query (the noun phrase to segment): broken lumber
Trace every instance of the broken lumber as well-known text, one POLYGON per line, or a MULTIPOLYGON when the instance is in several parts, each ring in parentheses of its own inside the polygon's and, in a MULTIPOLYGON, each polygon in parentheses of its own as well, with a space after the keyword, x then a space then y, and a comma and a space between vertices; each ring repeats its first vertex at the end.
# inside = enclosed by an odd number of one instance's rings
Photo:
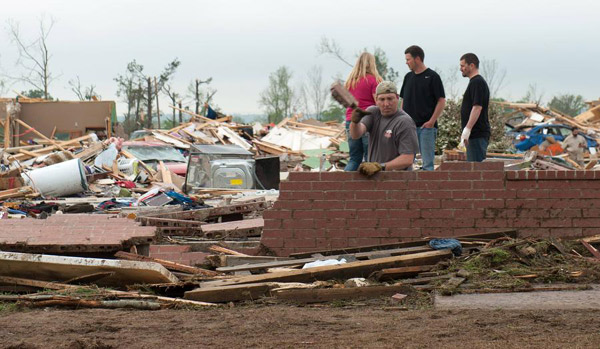
MULTIPOLYGON (((217 268, 218 271, 225 272, 234 272, 246 270, 253 270, 274 268, 291 266, 300 265, 313 262, 320 260, 333 259, 337 259, 345 255, 340 255, 336 256, 318 257, 299 259, 292 259, 283 261, 279 261, 262 263, 258 263, 250 265, 245 265, 230 267, 225 267, 217 268)), ((357 259, 367 259, 382 255, 390 256, 403 255, 421 252, 431 251, 432 249, 428 246, 414 246, 416 247, 411 247, 387 250, 381 250, 368 252, 364 252, 352 254, 344 254, 346 255, 353 256, 357 259)))
POLYGON ((189 266, 182 264, 178 263, 146 256, 130 253, 123 251, 118 251, 115 255, 115 257, 122 259, 128 260, 150 262, 158 263, 170 270, 178 271, 186 273, 195 274, 199 274, 207 276, 213 276, 220 275, 220 273, 205 269, 189 266))
POLYGON ((221 303, 233 301, 254 300, 266 296, 270 290, 279 286, 279 284, 274 282, 266 282, 262 283, 253 283, 238 285, 231 285, 219 287, 204 288, 200 288, 190 291, 185 292, 184 298, 191 300, 215 303, 221 303))
POLYGON ((279 299, 301 303, 313 303, 328 302, 338 300, 365 299, 383 297, 390 297, 397 293, 408 294, 415 292, 409 285, 392 285, 390 286, 374 286, 343 288, 325 288, 303 289, 288 289, 276 290, 271 292, 273 296, 279 299))
POLYGON ((312 282, 316 280, 345 279, 356 277, 367 277, 372 273, 378 270, 395 267, 419 265, 428 265, 436 263, 441 260, 453 257, 450 250, 439 250, 399 256, 381 258, 363 261, 359 261, 343 264, 331 266, 324 266, 305 269, 239 277, 235 277, 228 279, 201 283, 201 287, 212 287, 236 284, 242 284, 264 282, 312 282))
POLYGON ((399 279, 408 277, 412 277, 417 275, 422 272, 428 271, 432 269, 434 265, 422 265, 420 266, 415 266, 395 268, 384 269, 376 272, 372 274, 369 278, 379 281, 386 281, 399 279))
POLYGON ((214 246, 210 246, 208 249, 213 252, 222 253, 229 255, 239 256, 248 257, 248 255, 217 245, 212 245, 214 246))
POLYGON ((12 285, 27 286, 40 288, 45 289, 59 290, 66 289, 79 289, 80 286, 66 284, 47 281, 43 281, 23 278, 7 276, 0 276, 0 283, 12 285))

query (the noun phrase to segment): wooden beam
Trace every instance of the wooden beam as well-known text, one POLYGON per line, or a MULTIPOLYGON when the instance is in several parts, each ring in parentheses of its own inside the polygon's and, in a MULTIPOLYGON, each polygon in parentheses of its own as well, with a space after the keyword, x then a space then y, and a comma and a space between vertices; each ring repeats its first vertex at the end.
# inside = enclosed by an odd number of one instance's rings
POLYGON ((11 285, 30 286, 45 289, 61 290, 64 289, 79 289, 81 286, 72 285, 61 283, 42 281, 30 279, 14 277, 6 276, 0 276, 0 283, 3 283, 11 285))
POLYGON ((390 297, 396 293, 409 294, 414 293, 414 289, 407 285, 393 285, 391 286, 371 286, 347 288, 324 288, 302 289, 284 289, 271 291, 271 294, 278 299, 301 303, 314 303, 327 302, 339 300, 363 299, 385 297, 390 297))
POLYGON ((355 277, 367 277, 372 273, 382 269, 406 266, 423 265, 428 265, 436 263, 441 260, 451 258, 452 254, 450 250, 439 250, 406 255, 381 258, 364 261, 359 261, 338 265, 317 267, 299 270, 272 273, 239 277, 210 282, 201 283, 201 287, 225 286, 226 285, 265 282, 313 282, 317 280, 345 279, 355 277))
POLYGON ((214 245, 209 247, 209 250, 213 252, 221 253, 229 255, 240 256, 242 256, 247 257, 248 255, 217 245, 214 245))
POLYGON ((233 285, 220 287, 206 288, 200 288, 190 291, 185 292, 184 298, 191 300, 215 303, 220 303, 245 300, 255 300, 267 295, 270 289, 280 286, 276 283, 268 282, 263 283, 252 283, 240 285, 233 285))
POLYGON ((48 141, 59 149, 63 151, 65 151, 65 149, 60 145, 53 140, 52 140, 36 130, 36 129, 30 126, 21 120, 17 119, 15 119, 17 123, 18 123, 23 126, 32 130, 33 133, 44 139, 48 141))
POLYGON ((173 270, 193 274, 199 274, 207 276, 215 276, 220 275, 220 273, 205 269, 189 266, 173 262, 140 255, 135 254, 122 251, 118 251, 114 256, 121 259, 129 260, 159 263, 169 270, 173 270))
POLYGON ((378 271, 374 273, 369 277, 378 281, 384 281, 395 280, 408 277, 413 277, 418 275, 419 273, 431 270, 434 267, 431 265, 424 265, 420 266, 415 266, 385 269, 378 271))
MULTIPOLYGON (((263 263, 259 263, 248 265, 242 265, 238 266, 217 268, 218 271, 225 272, 233 272, 247 270, 253 270, 274 268, 292 266, 297 265, 301 265, 319 260, 330 259, 337 259, 341 257, 341 255, 336 256, 320 257, 315 257, 300 259, 292 259, 285 261, 279 261, 263 263)), ((371 257, 383 254, 388 256, 403 255, 407 254, 431 251, 432 249, 428 246, 424 246, 422 242, 420 246, 403 248, 377 251, 363 252, 352 254, 344 254, 353 256, 359 259, 367 259, 371 257)))

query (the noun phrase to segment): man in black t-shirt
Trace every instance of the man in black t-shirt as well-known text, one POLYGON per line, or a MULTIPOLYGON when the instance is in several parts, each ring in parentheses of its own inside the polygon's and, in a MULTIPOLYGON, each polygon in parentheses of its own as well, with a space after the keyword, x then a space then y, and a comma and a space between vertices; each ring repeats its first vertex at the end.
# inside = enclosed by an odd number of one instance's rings
POLYGON ((411 71, 405 75, 402 87, 400 93, 402 100, 401 108, 412 118, 416 125, 420 151, 423 164, 422 166, 423 170, 433 171, 434 167, 435 147, 435 143, 437 135, 437 120, 443 111, 445 104, 445 95, 443 85, 440 76, 434 71, 426 67, 424 63, 424 51, 418 46, 414 45, 409 47, 405 51, 406 64, 411 71))
POLYGON ((488 109, 490 94, 488 86, 485 80, 479 74, 479 60, 475 54, 471 53, 467 53, 462 56, 460 60, 460 69, 463 77, 468 77, 470 80, 467 88, 464 94, 461 109, 461 123, 462 131, 460 144, 466 146, 467 150, 467 161, 476 162, 481 162, 486 158, 487 148, 491 132, 490 124, 488 118, 488 109))

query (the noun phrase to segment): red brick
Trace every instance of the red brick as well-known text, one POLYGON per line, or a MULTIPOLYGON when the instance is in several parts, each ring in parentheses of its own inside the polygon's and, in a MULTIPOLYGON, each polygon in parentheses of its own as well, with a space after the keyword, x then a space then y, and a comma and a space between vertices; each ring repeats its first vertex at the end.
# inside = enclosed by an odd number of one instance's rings
POLYGON ((190 246, 186 245, 159 245, 158 252, 161 253, 167 253, 178 252, 176 253, 186 252, 190 250, 190 246))
POLYGON ((541 227, 571 227, 572 223, 570 218, 549 218, 551 219, 547 219, 541 220, 541 227))
POLYGON ((412 198, 417 199, 425 200, 432 199, 448 199, 452 198, 452 191, 446 190, 438 190, 434 191, 425 191, 417 192, 415 196, 412 198))
POLYGON ((357 200, 353 201, 350 201, 346 202, 346 209, 375 209, 376 207, 376 201, 374 200, 357 200))
POLYGON ((403 227, 407 228, 410 227, 411 220, 407 218, 391 218, 387 219, 381 219, 378 226, 382 228, 386 228, 403 227))
POLYGON ((330 219, 342 218, 347 219, 351 219, 355 218, 357 214, 356 210, 327 210, 329 211, 325 211, 326 217, 330 219))
POLYGON ((417 179, 420 181, 446 181, 450 178, 448 172, 444 171, 422 171, 417 173, 417 179))
POLYGON ((459 216, 458 215, 462 218, 470 218, 479 219, 484 217, 484 210, 482 209, 475 209, 471 210, 467 209, 468 210, 455 210, 455 216, 459 216))
POLYGON ((280 238, 276 238, 262 237, 261 240, 261 244, 269 248, 279 248, 284 246, 284 239, 280 238))
POLYGON ((313 219, 295 219, 293 220, 286 220, 282 222, 282 228, 285 229, 310 229, 315 228, 315 223, 313 219))
POLYGON ((321 180, 324 181, 334 181, 347 182, 355 180, 365 178, 357 172, 352 172, 338 171, 336 172, 327 172, 321 173, 321 180))
POLYGON ((266 219, 288 219, 292 217, 292 211, 290 210, 276 210, 270 209, 272 210, 267 210, 263 212, 263 218, 266 219))
POLYGON ((442 185, 442 189, 451 190, 468 190, 472 189, 472 181, 448 181, 450 182, 445 182, 440 185, 442 185))
MULTIPOLYGON (((447 209, 438 209, 436 210, 421 210, 421 217, 426 219, 431 218, 450 218, 448 219, 454 218, 454 214, 455 210, 447 209)), ((462 216, 462 211, 461 213, 461 218, 462 216)))
POLYGON ((550 234, 548 234, 552 237, 562 237, 560 238, 569 237, 583 237, 581 228, 551 228, 550 230, 550 234))
POLYGON ((416 183, 413 182, 403 181, 378 181, 376 184, 375 189, 378 190, 405 190, 409 189, 408 185, 410 182, 411 186, 416 183))
POLYGON ((414 171, 386 171, 384 172, 380 172, 378 175, 378 180, 393 181, 398 181, 407 180, 412 181, 416 180, 418 174, 414 171))
POLYGON ((510 224, 511 222, 511 226, 517 228, 535 228, 540 227, 540 223, 539 219, 531 218, 517 218, 509 221, 510 224))
POLYGON ((316 246, 316 241, 313 237, 313 239, 288 239, 284 241, 284 246, 287 248, 315 248, 316 246))
POLYGON ((596 209, 582 209, 582 217, 591 218, 600 218, 600 209, 594 208, 596 209))
POLYGON ((280 219, 264 219, 264 229, 278 229, 282 227, 282 220, 280 219))
POLYGON ((345 203, 344 201, 336 200, 315 200, 312 204, 312 209, 344 209, 345 207, 345 203))
POLYGON ((391 201, 377 202, 377 209, 406 209, 408 206, 408 200, 395 200, 391 201))
MULTIPOLYGON (((290 171, 289 174, 288 180, 296 182, 307 181, 309 182, 316 181, 320 180, 320 175, 322 175, 318 172, 306 172, 290 171)), ((282 184, 284 183, 283 181, 282 184)))
POLYGON ((438 170, 441 171, 472 171, 473 169, 473 163, 471 162, 443 162, 440 166, 438 170))
POLYGON ((314 219, 323 218, 325 217, 325 211, 321 210, 295 210, 293 214, 293 218, 296 219, 310 218, 314 219))
POLYGON ((326 191, 323 199, 328 200, 353 200, 354 198, 354 191, 326 191))
POLYGON ((529 199, 509 199, 505 200, 505 207, 508 208, 537 208, 540 202, 539 200, 529 199))
POLYGON ((517 209, 516 212, 517 217, 522 218, 549 218, 550 216, 550 211, 547 209, 517 209))
POLYGON ((368 218, 361 218, 354 220, 350 220, 346 222, 349 224, 349 227, 358 228, 374 228, 378 226, 379 221, 376 219, 371 219, 367 217, 368 218))
POLYGON ((425 209, 436 208, 440 208, 440 200, 421 200, 417 201, 410 201, 409 204, 409 209, 425 209))
POLYGON ((412 191, 425 190, 431 191, 432 190, 449 189, 447 188, 447 184, 446 182, 436 181, 412 181, 414 182, 410 182, 410 184, 407 189, 412 191))
POLYGON ((537 182, 535 181, 507 181, 506 183, 506 187, 508 190, 515 189, 513 190, 533 189, 537 189, 537 182))
POLYGON ((396 218, 394 219, 402 218, 420 218, 421 216, 421 212, 424 212, 424 210, 417 210, 397 209, 390 209, 388 215, 389 218, 396 218))
POLYGON ((481 177, 481 172, 450 172, 449 175, 450 180, 481 180, 482 176, 481 177))
POLYGON ((446 209, 469 209, 473 208, 473 201, 471 200, 459 200, 453 199, 455 200, 441 200, 441 208, 446 209))
POLYGON ((567 217, 571 218, 580 217, 584 217, 582 213, 582 209, 552 209, 547 211, 549 211, 549 216, 552 217, 567 217))
POLYGON ((572 221, 572 226, 575 227, 591 227, 600 228, 600 218, 573 218, 572 221))
POLYGON ((350 246, 354 246, 358 247, 376 245, 380 244, 380 239, 378 238, 351 238, 347 240, 349 241, 350 246))
POLYGON ((294 239, 310 239, 326 237, 327 233, 325 229, 295 229, 294 232, 294 239))
POLYGON ((312 182, 293 182, 285 181, 280 183, 280 190, 283 191, 308 191, 312 190, 312 182))
POLYGON ((504 183, 503 181, 490 181, 485 180, 481 181, 473 181, 472 184, 472 188, 475 189, 493 190, 496 189, 503 189, 505 188, 504 183))
POLYGON ((358 200, 385 200, 387 196, 387 195, 386 191, 356 191, 355 194, 355 199, 358 200))
POLYGON ((517 191, 513 190, 486 190, 484 193, 484 198, 487 199, 512 199, 516 198, 517 191))
POLYGON ((468 191, 452 191, 452 197, 455 199, 483 199, 484 195, 484 191, 479 191, 472 190, 468 191))
POLYGON ((377 181, 353 181, 351 182, 345 182, 344 185, 344 190, 349 191, 373 190, 375 190, 377 185, 377 181))
POLYGON ((355 232, 348 229, 327 229, 326 234, 327 237, 332 239, 339 238, 344 238, 355 237, 355 232))
POLYGON ((548 228, 528 228, 526 227, 522 229, 519 229, 519 235, 522 237, 548 237, 550 234, 550 229, 548 228))
POLYGON ((340 181, 334 182, 330 181, 326 182, 323 181, 319 182, 313 182, 312 185, 312 190, 325 190, 329 191, 338 190, 343 190, 344 184, 345 183, 340 181))
POLYGON ((486 200, 473 200, 473 207, 476 208, 504 208, 505 202, 504 200, 498 199, 490 199, 486 200))

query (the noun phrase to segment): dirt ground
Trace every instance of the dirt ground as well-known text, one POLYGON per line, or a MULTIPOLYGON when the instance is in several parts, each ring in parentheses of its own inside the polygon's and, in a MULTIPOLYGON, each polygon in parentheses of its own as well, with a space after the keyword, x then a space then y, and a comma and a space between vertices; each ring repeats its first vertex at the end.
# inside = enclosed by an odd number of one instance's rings
POLYGON ((145 311, 90 309, 68 310, 55 309, 0 311, 0 348, 239 348, 243 347, 272 348, 453 348, 459 347, 474 348, 561 348, 566 347, 597 348, 600 342, 600 312, 592 310, 509 310, 455 309, 440 310, 432 308, 403 311, 389 305, 364 305, 354 303, 324 306, 299 306, 278 304, 251 305, 213 308, 204 310, 173 310, 145 311))

